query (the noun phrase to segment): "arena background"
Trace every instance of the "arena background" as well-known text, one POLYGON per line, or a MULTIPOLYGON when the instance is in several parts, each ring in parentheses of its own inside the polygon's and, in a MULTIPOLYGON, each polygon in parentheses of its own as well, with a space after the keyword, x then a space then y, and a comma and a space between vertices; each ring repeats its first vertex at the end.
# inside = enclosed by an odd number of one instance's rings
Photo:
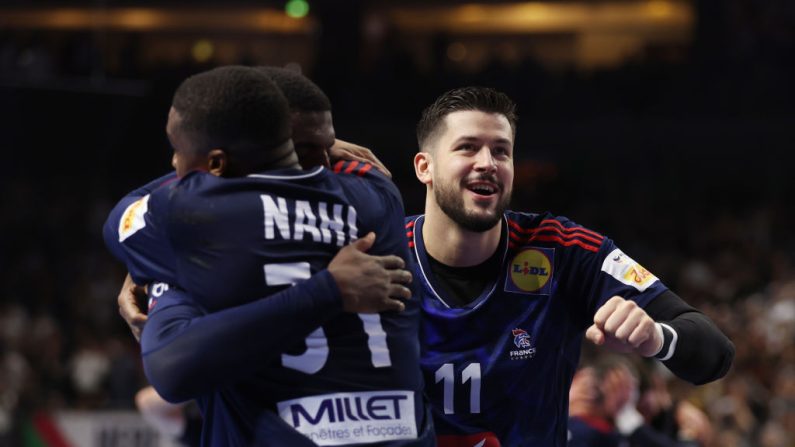
POLYGON ((125 271, 104 250, 99 229, 110 207, 122 194, 169 169, 170 151, 163 129, 173 89, 187 75, 216 65, 234 63, 298 66, 331 96, 338 137, 372 148, 393 172, 410 214, 422 211, 424 189, 413 177, 414 127, 421 109, 446 89, 475 83, 501 89, 517 100, 520 118, 516 143, 515 209, 536 211, 549 210, 604 233, 685 298, 708 313, 732 339, 738 349, 734 367, 726 379, 698 389, 671 382, 675 397, 692 401, 712 417, 715 446, 795 446, 795 237, 793 230, 795 115, 795 4, 790 0, 597 0, 502 2, 347 0, 200 2, 152 1, 74 1, 49 3, 15 0, 0 3, 0 138, 5 169, 0 176, 0 445, 167 445, 132 413, 134 393, 145 384, 135 342, 117 313, 116 298, 125 271))

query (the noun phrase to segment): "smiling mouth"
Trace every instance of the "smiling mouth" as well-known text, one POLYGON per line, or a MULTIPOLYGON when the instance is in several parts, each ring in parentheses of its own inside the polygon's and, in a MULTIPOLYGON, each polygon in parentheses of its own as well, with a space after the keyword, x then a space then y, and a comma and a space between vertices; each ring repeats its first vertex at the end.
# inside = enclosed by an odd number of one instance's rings
POLYGON ((498 193, 500 189, 497 185, 490 183, 483 183, 479 182, 477 183, 473 183, 466 186, 467 189, 476 194, 483 196, 490 196, 494 195, 498 193))

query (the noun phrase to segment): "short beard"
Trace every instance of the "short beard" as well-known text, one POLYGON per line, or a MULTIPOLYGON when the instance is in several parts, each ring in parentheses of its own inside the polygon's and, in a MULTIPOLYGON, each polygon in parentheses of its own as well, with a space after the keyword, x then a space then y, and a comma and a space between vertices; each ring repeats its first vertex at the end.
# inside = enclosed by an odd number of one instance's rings
POLYGON ((504 195, 499 201, 496 206, 494 216, 475 215, 468 213, 465 207, 463 197, 459 192, 447 187, 438 187, 434 188, 434 195, 436 202, 442 211, 452 220, 466 230, 479 233, 485 232, 493 228, 501 219, 510 201, 510 192, 504 195))

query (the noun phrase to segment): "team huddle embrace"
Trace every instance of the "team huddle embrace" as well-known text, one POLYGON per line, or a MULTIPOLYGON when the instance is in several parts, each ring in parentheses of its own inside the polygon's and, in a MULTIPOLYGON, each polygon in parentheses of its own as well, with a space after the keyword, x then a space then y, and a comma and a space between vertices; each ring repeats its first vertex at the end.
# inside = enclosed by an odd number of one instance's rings
POLYGON ((104 227, 105 244, 129 271, 128 285, 147 286, 149 305, 145 316, 130 293, 119 295, 122 314, 140 339, 144 371, 157 393, 169 402, 196 401, 202 413, 201 444, 211 446, 566 446, 569 441, 569 393, 584 337, 606 350, 658 359, 678 377, 698 385, 725 376, 735 355, 733 345, 710 320, 679 297, 607 237, 557 215, 510 210, 517 117, 513 102, 504 94, 482 86, 449 90, 426 108, 417 127, 418 150, 413 159, 417 179, 427 187, 424 214, 405 217, 402 200, 385 167, 368 150, 335 138, 329 98, 305 76, 281 68, 229 66, 200 73, 185 80, 175 92, 165 129, 173 149, 173 171, 131 192, 114 207, 104 227))

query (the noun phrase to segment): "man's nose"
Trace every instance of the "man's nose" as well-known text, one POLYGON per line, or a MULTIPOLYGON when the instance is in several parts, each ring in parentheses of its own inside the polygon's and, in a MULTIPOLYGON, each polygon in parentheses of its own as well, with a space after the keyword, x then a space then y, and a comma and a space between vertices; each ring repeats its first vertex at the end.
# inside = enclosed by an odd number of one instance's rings
POLYGON ((487 170, 491 171, 496 170, 496 162, 490 150, 487 146, 482 146, 478 152, 476 158, 476 169, 483 170, 487 170))

